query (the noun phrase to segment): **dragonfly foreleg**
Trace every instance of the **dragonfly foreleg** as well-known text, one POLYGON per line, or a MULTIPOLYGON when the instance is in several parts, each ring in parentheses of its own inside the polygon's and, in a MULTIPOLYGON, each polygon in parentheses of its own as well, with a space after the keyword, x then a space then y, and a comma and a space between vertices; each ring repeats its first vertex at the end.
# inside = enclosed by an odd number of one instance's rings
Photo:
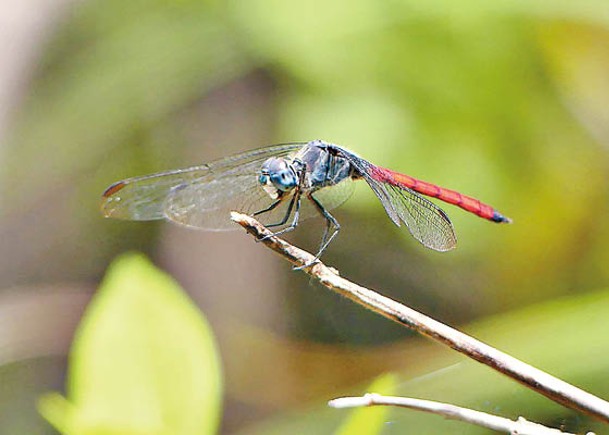
MULTIPOLYGON (((268 228, 280 226, 285 224, 291 215, 295 200, 297 199, 295 194, 290 201, 286 212, 284 216, 280 222, 264 225, 268 228)), ((266 212, 272 211, 274 209, 283 202, 283 199, 279 199, 267 208, 254 213, 253 216, 257 216, 266 212)))
MULTIPOLYGON (((283 202, 283 198, 281 199, 279 199, 271 204, 270 206, 262 210, 260 210, 252 214, 254 217, 267 212, 271 211, 277 207, 277 206, 283 202)), ((284 224, 287 219, 286 217, 284 220, 284 224)))
POLYGON ((261 241, 265 240, 271 237, 278 236, 288 232, 293 231, 297 227, 299 219, 299 215, 301 202, 301 195, 300 190, 297 190, 289 204, 288 209, 284 217, 281 222, 276 224, 266 225, 268 227, 279 226, 285 224, 291 214, 294 203, 296 206, 294 212, 294 217, 292 223, 288 227, 259 239, 261 241))

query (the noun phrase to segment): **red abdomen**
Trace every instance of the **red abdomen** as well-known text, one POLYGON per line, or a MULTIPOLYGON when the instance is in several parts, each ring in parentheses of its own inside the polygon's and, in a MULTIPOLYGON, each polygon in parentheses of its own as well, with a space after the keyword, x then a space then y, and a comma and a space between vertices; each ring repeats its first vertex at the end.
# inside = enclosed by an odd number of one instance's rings
POLYGON ((399 173, 380 167, 374 167, 372 171, 373 177, 379 181, 387 183, 403 188, 408 188, 426 196, 433 197, 457 206, 480 217, 496 222, 504 223, 511 222, 509 218, 503 216, 492 207, 474 198, 462 194, 456 191, 440 187, 430 183, 416 179, 407 175, 399 173))

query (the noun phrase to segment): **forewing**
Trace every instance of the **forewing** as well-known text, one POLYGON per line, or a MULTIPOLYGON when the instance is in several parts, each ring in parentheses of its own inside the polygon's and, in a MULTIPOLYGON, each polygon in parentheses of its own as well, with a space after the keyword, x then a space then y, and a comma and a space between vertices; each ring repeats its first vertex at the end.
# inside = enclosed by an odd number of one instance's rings
MULTIPOLYGON (((193 183, 173 190, 167 199, 165 213, 167 218, 180 224, 210 230, 230 230, 236 228, 228 218, 230 211, 234 210, 252 215, 268 208, 275 202, 261 187, 257 179, 257 172, 260 168, 260 162, 253 162, 250 169, 245 168, 239 173, 228 171, 218 175, 207 183, 193 183)), ((328 211, 337 207, 349 198, 353 191, 353 180, 347 179, 333 186, 323 188, 313 194, 328 211)), ((283 198, 278 206, 255 217, 264 225, 273 225, 278 224, 285 220, 282 225, 289 225, 297 205, 295 201, 289 214, 289 208, 295 193, 291 192, 283 198)), ((304 194, 300 199, 299 220, 303 220, 321 215, 304 194)))
POLYGON ((246 192, 256 184, 256 175, 261 166, 263 161, 272 156, 283 157, 303 147, 304 143, 292 143, 257 149, 218 160, 209 164, 127 179, 111 185, 103 194, 101 209, 106 217, 133 220, 152 220, 166 218, 170 218, 174 212, 168 208, 168 201, 172 198, 181 196, 178 192, 183 191, 185 196, 200 187, 200 193, 213 198, 195 198, 195 206, 199 200, 207 205, 211 201, 220 199, 223 195, 204 186, 210 185, 221 187, 219 180, 230 181, 231 177, 240 180, 247 180, 247 185, 241 186, 241 192, 246 192))
MULTIPOLYGON (((269 196, 258 182, 256 173, 260 168, 260 164, 252 163, 237 173, 230 171, 218 174, 202 183, 191 183, 174 189, 169 195, 165 203, 165 216, 170 220, 183 225, 210 230, 230 230, 236 228, 230 220, 230 211, 234 210, 250 214, 266 209, 276 201, 269 196)), ((272 210, 261 215, 261 221, 265 224, 277 222, 285 215, 291 199, 291 195, 282 199, 281 204, 272 210)))

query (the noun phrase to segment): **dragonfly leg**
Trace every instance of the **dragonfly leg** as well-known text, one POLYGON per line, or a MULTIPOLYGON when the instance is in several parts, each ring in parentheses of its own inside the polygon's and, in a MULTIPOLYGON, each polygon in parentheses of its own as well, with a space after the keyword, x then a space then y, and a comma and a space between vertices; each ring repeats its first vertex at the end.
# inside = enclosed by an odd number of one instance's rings
POLYGON ((288 227, 259 239, 261 241, 265 240, 271 237, 278 236, 288 232, 293 231, 297 227, 299 219, 299 215, 301 200, 301 195, 300 190, 297 190, 289 204, 287 212, 281 222, 276 224, 266 225, 267 227, 278 226, 285 224, 291 214, 294 203, 296 206, 294 212, 294 217, 292 223, 288 227))
MULTIPOLYGON (((322 211, 322 215, 325 217, 326 224, 321 240, 320 247, 324 247, 323 246, 327 247, 330 243, 327 239, 329 233, 333 225, 334 225, 336 229, 337 227, 339 230, 340 226, 334 217, 328 213, 329 214, 331 219, 328 219, 322 211)), ((318 211, 317 205, 318 201, 317 200, 315 204, 318 211)), ((322 207, 327 214, 327 210, 326 209, 322 207)), ((319 255, 321 252, 318 255, 319 258, 319 255)))
MULTIPOLYGON (((264 225, 268 228, 284 225, 287 221, 292 212, 292 209, 296 198, 295 194, 290 201, 288 208, 284 216, 280 222, 264 225)), ((282 198, 272 204, 267 208, 260 211, 254 213, 253 216, 257 216, 264 213, 272 210, 278 206, 282 202, 282 198)))
POLYGON ((312 194, 308 192, 307 197, 315 206, 318 211, 326 220, 326 228, 323 235, 320 247, 314 259, 310 262, 301 266, 292 268, 297 271, 310 266, 317 262, 322 254, 332 241, 338 234, 340 230, 340 224, 312 194), (334 230, 328 239, 328 234, 333 226, 334 230))
POLYGON ((329 233, 331 226, 331 222, 328 220, 326 220, 326 224, 323 235, 322 236, 320 246, 322 246, 326 243, 327 237, 329 233))
MULTIPOLYGON (((278 200, 274 202, 268 207, 262 210, 260 210, 252 214, 252 216, 257 216, 264 213, 271 211, 277 207, 278 205, 282 203, 283 199, 278 199, 278 200)), ((284 220, 284 224, 287 219, 286 217, 284 220)))

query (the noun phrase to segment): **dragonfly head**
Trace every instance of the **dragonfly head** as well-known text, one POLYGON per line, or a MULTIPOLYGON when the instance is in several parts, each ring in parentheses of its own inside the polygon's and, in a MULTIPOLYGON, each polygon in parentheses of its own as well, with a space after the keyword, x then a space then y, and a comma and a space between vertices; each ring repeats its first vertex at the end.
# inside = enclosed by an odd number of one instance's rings
POLYGON ((290 191, 298 185, 298 176, 294 167, 289 161, 284 158, 273 158, 268 159, 263 163, 258 180, 259 182, 272 199, 276 199, 280 197, 282 193, 290 191))

